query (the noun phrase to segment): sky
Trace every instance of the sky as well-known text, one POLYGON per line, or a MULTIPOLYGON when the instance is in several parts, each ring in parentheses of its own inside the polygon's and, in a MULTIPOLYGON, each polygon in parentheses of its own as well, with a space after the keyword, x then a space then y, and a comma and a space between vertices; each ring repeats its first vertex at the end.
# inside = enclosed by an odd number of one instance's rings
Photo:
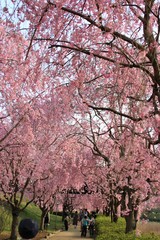
MULTIPOLYGON (((21 2, 20 0, 14 2, 16 3, 14 5, 11 0, 0 0, 0 18, 4 19, 5 21, 6 19, 6 18, 14 23, 17 23, 18 21, 17 15, 15 10, 16 10, 17 7, 20 6, 21 2), (9 14, 6 13, 8 12, 9 14)), ((25 35, 26 29, 27 29, 29 25, 29 21, 24 21, 26 22, 21 22, 21 28, 20 26, 21 32, 24 36, 25 35)))

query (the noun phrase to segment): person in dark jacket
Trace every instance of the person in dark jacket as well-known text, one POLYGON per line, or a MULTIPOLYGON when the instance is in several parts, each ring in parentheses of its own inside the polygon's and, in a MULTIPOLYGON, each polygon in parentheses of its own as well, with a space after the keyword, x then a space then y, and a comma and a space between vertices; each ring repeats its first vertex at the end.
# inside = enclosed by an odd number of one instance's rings
POLYGON ((82 218, 81 223, 81 237, 86 237, 87 232, 87 228, 89 224, 89 220, 87 216, 86 215, 82 218))
POLYGON ((74 228, 76 228, 78 224, 78 212, 76 211, 73 216, 73 222, 74 228))
POLYGON ((50 217, 49 213, 47 213, 44 219, 44 229, 47 230, 48 228, 49 223, 50 225, 50 217))
POLYGON ((64 220, 64 222, 65 230, 68 231, 69 223, 69 218, 67 214, 64 220))

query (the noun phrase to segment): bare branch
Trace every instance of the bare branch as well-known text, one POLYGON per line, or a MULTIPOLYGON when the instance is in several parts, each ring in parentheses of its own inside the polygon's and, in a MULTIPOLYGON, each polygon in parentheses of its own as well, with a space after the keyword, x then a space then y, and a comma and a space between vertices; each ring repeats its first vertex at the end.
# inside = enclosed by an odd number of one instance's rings
POLYGON ((135 122, 138 122, 143 120, 143 118, 135 118, 131 116, 124 113, 119 112, 111 108, 103 107, 99 107, 93 106, 89 104, 88 104, 85 102, 89 108, 91 108, 95 110, 104 111, 109 111, 114 113, 123 117, 125 117, 135 122))
POLYGON ((8 131, 4 137, 0 139, 0 143, 4 141, 9 135, 10 134, 11 134, 14 129, 19 125, 22 120, 23 120, 24 116, 22 117, 21 117, 17 123, 8 131))

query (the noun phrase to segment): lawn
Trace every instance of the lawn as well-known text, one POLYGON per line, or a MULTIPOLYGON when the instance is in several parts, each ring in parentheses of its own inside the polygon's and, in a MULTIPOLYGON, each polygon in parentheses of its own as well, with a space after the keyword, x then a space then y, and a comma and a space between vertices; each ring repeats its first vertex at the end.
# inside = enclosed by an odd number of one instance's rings
MULTIPOLYGON (((9 207, 5 207, 0 206, 0 240, 2 240, 8 238, 10 234, 11 224, 12 217, 11 216, 11 211, 9 207)), ((48 227, 47 231, 41 232, 39 233, 35 239, 40 239, 45 236, 55 231, 63 228, 62 217, 59 217, 61 216, 51 214, 50 217, 50 224, 48 227)), ((33 204, 30 204, 20 215, 19 220, 26 218, 30 218, 38 222, 39 225, 40 223, 41 212, 40 209, 33 204)))
POLYGON ((119 218, 117 223, 111 223, 111 221, 109 217, 101 216, 100 215, 96 218, 97 232, 97 236, 96 240, 136 240, 160 240, 160 234, 159 236, 160 231, 159 229, 160 225, 159 223, 155 223, 151 222, 141 223, 143 222, 138 223, 138 228, 137 230, 127 234, 125 234, 125 219, 123 218, 119 218))

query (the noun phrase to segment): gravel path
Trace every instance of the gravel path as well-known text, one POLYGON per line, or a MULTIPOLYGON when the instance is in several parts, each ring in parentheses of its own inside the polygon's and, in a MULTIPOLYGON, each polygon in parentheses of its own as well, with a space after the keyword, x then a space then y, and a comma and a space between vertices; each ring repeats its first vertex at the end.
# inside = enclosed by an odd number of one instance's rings
POLYGON ((69 226, 69 230, 68 231, 64 231, 58 232, 54 234, 47 238, 47 240, 68 240, 75 239, 73 240, 88 239, 93 239, 89 237, 89 233, 88 232, 86 237, 81 237, 80 227, 78 226, 75 230, 73 226, 69 226))

